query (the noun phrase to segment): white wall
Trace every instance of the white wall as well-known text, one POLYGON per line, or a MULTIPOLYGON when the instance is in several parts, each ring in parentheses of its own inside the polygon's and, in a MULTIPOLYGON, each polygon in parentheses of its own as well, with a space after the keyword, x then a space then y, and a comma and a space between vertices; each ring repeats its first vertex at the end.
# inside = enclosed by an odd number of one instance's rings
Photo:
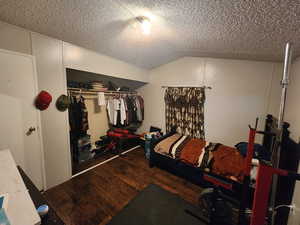
POLYGON ((0 21, 0 48, 3 49, 14 51, 27 54, 32 54, 31 47, 30 32, 26 31, 26 30, 0 21))
POLYGON ((63 66, 62 49, 62 41, 53 39, 34 33, 31 34, 32 44, 32 53, 36 56, 36 60, 38 79, 38 87, 39 91, 44 90, 49 92, 53 98, 52 103, 48 109, 41 112, 42 133, 44 146, 46 182, 46 187, 48 188, 61 183, 67 180, 71 177, 71 169, 69 145, 68 120, 67 112, 61 112, 56 109, 55 102, 58 97, 62 94, 66 94, 66 78, 63 66))
POLYGON ((24 123, 23 118, 22 105, 22 101, 18 98, 2 94, 0 94, 0 100, 2 105, 5 105, 5 107, 1 108, 0 113, 1 122, 0 133, 0 140, 1 138, 0 147, 1 150, 5 149, 9 149, 12 154, 15 161, 17 165, 21 166, 24 171, 26 169, 25 154, 24 146, 25 146, 23 130, 24 123), (12 117, 15 120, 11 120, 12 117))
POLYGON ((67 67, 80 70, 140 81, 147 81, 147 71, 126 63, 71 44, 29 31, 0 21, 0 48, 28 54, 32 54, 36 57, 37 65, 39 90, 47 90, 53 95, 53 102, 48 110, 41 113, 45 157, 46 185, 48 189, 63 182, 71 178, 71 168, 69 140, 69 129, 67 117, 67 112, 59 112, 55 107, 55 102, 58 96, 62 94, 66 94, 66 79, 65 68, 67 67))
POLYGON ((295 140, 293 141, 299 142, 300 138, 300 107, 299 103, 300 91, 300 58, 298 58, 293 62, 290 75, 290 82, 288 88, 287 94, 287 98, 285 114, 285 120, 291 124, 290 128, 289 129, 291 132, 290 137, 295 140))
MULTIPOLYGON (((299 144, 300 134, 300 107, 299 103, 300 91, 300 58, 297 58, 292 65, 290 77, 290 83, 288 87, 287 98, 286 108, 285 113, 285 121, 289 122, 291 125, 289 128, 290 132, 291 130, 290 137, 299 144)), ((298 181, 295 187, 293 202, 297 208, 295 215, 292 213, 290 213, 289 221, 289 225, 300 225, 300 184, 298 181)), ((300 168, 298 168, 298 173, 300 173, 300 168)))
POLYGON ((165 129, 165 112, 162 85, 184 85, 199 86, 204 85, 211 86, 212 90, 206 90, 205 117, 205 128, 207 141, 220 142, 229 145, 233 145, 248 138, 248 124, 254 124, 255 118, 259 115, 262 126, 266 114, 277 112, 279 104, 280 87, 279 82, 281 74, 281 65, 276 63, 239 60, 217 59, 189 57, 185 57, 165 65, 159 67, 150 71, 150 83, 139 90, 145 101, 145 119, 141 131, 148 130, 151 124, 165 129))
POLYGON ((79 70, 84 71, 106 75, 127 79, 140 81, 144 82, 148 82, 148 72, 145 70, 124 62, 89 50, 65 42, 63 43, 64 59, 64 65, 65 67, 79 70))

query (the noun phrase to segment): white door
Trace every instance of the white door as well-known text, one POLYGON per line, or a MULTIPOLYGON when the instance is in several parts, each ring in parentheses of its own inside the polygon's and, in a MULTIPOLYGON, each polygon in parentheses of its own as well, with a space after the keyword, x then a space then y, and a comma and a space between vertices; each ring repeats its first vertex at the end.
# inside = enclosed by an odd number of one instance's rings
POLYGON ((17 164, 21 166, 26 173, 40 190, 44 188, 44 165, 42 148, 39 111, 34 106, 34 100, 37 94, 37 87, 35 61, 33 56, 21 54, 0 49, 0 149, 10 149, 17 164))

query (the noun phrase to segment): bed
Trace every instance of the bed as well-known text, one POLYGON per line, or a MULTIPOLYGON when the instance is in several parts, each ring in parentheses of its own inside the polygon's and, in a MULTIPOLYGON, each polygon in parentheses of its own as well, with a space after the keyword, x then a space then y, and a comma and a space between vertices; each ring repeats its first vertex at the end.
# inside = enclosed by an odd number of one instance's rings
MULTIPOLYGON (((230 160, 230 156, 237 158, 234 160, 238 167, 233 169, 241 170, 244 163, 241 159, 244 159, 239 153, 238 156, 234 152, 238 153, 238 151, 234 148, 217 143, 212 143, 197 139, 192 140, 176 133, 176 129, 174 129, 159 139, 152 142, 151 145, 150 158, 149 163, 151 167, 155 166, 166 170, 178 176, 182 177, 195 184, 206 187, 207 182, 202 179, 204 173, 212 173, 215 175, 223 178, 229 182, 234 184, 238 181, 241 184, 243 179, 240 172, 227 176, 216 168, 212 168, 215 163, 221 164, 216 160, 212 159, 212 156, 220 151, 224 152, 229 151, 229 155, 223 155, 224 160, 230 160), (195 151, 196 147, 194 146, 202 146, 201 148, 197 148, 198 152, 198 155, 188 155, 195 151), (201 160, 197 161, 199 157, 201 160)), ((269 133, 274 131, 275 118, 270 115, 267 116, 265 130, 269 133)), ((264 135, 263 142, 263 146, 270 151, 273 141, 273 137, 270 135, 264 135)))
MULTIPOLYGON (((167 154, 158 153, 155 149, 157 146, 165 140, 173 136, 177 132, 174 130, 169 133, 165 135, 161 138, 152 142, 151 147, 149 165, 151 167, 157 167, 166 170, 171 173, 178 176, 183 178, 191 182, 204 188, 207 187, 211 187, 211 183, 204 179, 203 180, 203 176, 210 175, 212 171, 208 171, 198 166, 198 167, 189 163, 184 162, 184 160, 177 160, 171 157, 167 154)), ((249 196, 246 203, 243 201, 243 208, 247 207, 251 207, 252 197, 254 189, 251 187, 249 187, 249 183, 245 183, 242 178, 233 179, 216 174, 212 175, 216 177, 229 184, 232 185, 233 192, 225 190, 224 191, 228 197, 235 199, 242 199, 247 191, 249 196)), ((267 115, 265 125, 265 127, 262 145, 269 151, 271 151, 271 148, 274 142, 274 135, 270 135, 272 134, 276 128, 276 124, 277 122, 276 118, 271 115, 267 115)), ((282 151, 282 155, 286 162, 286 156, 288 151, 287 146, 291 146, 291 141, 289 137, 289 132, 288 130, 289 124, 285 123, 283 127, 282 151)), ((292 198, 285 196, 285 201, 281 200, 279 202, 287 202, 292 198)), ((286 166, 281 163, 281 168, 284 168, 286 166)))
POLYGON ((198 168, 203 171, 217 175, 236 181, 242 182, 244 169, 245 169, 246 159, 236 148, 231 147, 218 143, 214 143, 203 140, 204 139, 193 138, 176 133, 172 133, 171 135, 158 142, 154 148, 154 152, 165 156, 178 162, 181 162, 194 168, 198 168))

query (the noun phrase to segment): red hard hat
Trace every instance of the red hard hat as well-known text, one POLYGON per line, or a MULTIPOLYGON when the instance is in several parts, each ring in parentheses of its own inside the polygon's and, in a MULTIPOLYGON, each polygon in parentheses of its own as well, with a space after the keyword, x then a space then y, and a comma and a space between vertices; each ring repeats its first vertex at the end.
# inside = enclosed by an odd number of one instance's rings
POLYGON ((48 108, 52 100, 52 96, 47 92, 45 91, 41 91, 37 97, 35 101, 35 103, 36 107, 40 110, 44 110, 48 108))

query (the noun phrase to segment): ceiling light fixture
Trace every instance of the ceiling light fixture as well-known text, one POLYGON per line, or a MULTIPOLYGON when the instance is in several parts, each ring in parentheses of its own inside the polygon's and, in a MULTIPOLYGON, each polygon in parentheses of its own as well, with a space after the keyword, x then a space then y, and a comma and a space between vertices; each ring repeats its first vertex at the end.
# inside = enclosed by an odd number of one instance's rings
POLYGON ((144 16, 139 16, 141 17, 137 17, 136 19, 140 24, 142 31, 143 34, 148 35, 150 34, 151 30, 151 22, 149 18, 144 16))

